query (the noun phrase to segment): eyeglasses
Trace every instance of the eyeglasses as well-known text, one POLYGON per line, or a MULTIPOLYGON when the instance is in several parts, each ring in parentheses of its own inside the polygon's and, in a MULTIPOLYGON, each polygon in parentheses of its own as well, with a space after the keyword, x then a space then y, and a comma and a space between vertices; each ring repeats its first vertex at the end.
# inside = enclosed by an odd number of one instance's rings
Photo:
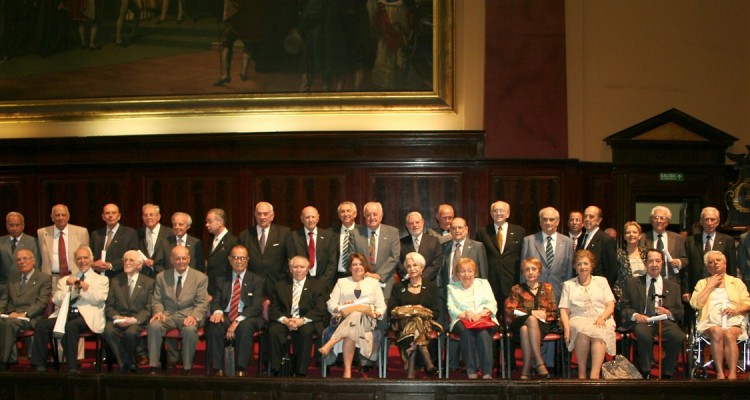
POLYGON ((652 219, 658 221, 663 221, 669 219, 665 216, 652 216, 652 219))
POLYGON ((248 259, 248 257, 242 256, 229 256, 230 259, 234 261, 247 261, 248 259))
POLYGON ((35 259, 32 257, 27 256, 23 257, 19 257, 14 260, 17 262, 24 262, 29 261, 35 259))

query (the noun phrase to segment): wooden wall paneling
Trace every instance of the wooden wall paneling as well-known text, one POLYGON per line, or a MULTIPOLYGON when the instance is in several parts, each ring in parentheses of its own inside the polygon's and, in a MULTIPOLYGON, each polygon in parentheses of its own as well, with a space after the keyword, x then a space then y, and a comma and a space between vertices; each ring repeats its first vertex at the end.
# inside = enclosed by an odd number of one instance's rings
POLYGON ((101 217, 103 206, 109 203, 114 203, 121 207, 128 202, 132 201, 127 193, 126 183, 128 179, 127 174, 110 174, 92 173, 85 171, 72 173, 72 175, 63 173, 55 176, 51 175, 41 178, 39 183, 41 196, 37 205, 40 218, 40 226, 46 226, 51 224, 50 216, 52 207, 57 204, 64 204, 68 207, 70 214, 70 223, 84 227, 90 231, 98 228, 104 225, 101 217))
MULTIPOLYGON (((501 199, 510 205, 511 211, 510 221, 523 227, 530 233, 538 231, 539 227, 538 213, 540 209, 549 206, 555 207, 561 214, 565 211, 560 210, 562 202, 561 175, 540 173, 529 175, 490 173, 490 203, 501 199)), ((491 208, 488 203, 487 209, 491 208)))
POLYGON ((32 206, 27 206, 26 201, 24 183, 22 177, 7 177, 5 178, 0 178, 0 216, 2 220, 0 232, 7 233, 5 222, 5 217, 9 211, 17 211, 24 215, 25 223, 25 233, 36 236, 34 225, 30 225, 30 216, 34 215, 32 206))

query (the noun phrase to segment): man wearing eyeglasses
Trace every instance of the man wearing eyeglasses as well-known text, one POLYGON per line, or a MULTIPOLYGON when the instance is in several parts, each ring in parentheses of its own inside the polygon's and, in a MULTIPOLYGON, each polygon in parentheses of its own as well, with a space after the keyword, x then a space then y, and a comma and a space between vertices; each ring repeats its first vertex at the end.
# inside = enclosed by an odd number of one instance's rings
POLYGON ((672 214, 670 209, 664 206, 658 206, 654 207, 651 211, 651 220, 653 229, 643 234, 640 238, 639 245, 646 248, 656 248, 664 254, 665 258, 665 263, 661 275, 666 279, 671 280, 679 284, 681 283, 680 272, 688 266, 688 260, 686 246, 684 239, 678 233, 667 230, 671 220, 672 214))

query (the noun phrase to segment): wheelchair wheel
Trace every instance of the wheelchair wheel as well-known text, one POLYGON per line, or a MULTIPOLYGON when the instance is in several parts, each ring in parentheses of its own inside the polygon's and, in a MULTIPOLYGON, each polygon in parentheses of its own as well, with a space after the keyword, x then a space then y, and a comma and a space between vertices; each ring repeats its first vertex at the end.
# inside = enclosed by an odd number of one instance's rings
POLYGON ((707 379, 707 371, 705 367, 701 366, 697 366, 693 369, 692 374, 692 378, 695 379, 707 379))

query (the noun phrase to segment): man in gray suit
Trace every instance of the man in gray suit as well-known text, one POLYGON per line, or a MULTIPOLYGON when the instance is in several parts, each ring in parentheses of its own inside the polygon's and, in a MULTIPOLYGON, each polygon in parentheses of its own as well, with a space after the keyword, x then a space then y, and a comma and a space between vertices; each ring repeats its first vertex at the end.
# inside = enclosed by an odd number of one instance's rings
MULTIPOLYGON (((525 237, 522 244, 521 261, 531 256, 540 259, 543 267, 539 278, 539 282, 552 284, 558 303, 560 298, 564 281, 572 278, 572 268, 573 246, 572 239, 557 232, 560 220, 560 213, 554 207, 546 207, 539 211, 539 218, 541 231, 525 237), (547 254, 548 242, 551 251, 549 258, 547 254)), ((520 282, 524 281, 523 275, 520 282)))
POLYGON ((195 269, 190 268, 190 254, 188 248, 181 246, 176 246, 171 251, 170 260, 173 269, 168 269, 157 275, 151 307, 153 314, 147 327, 148 339, 150 374, 156 374, 164 334, 171 329, 179 328, 182 338, 182 354, 184 374, 190 376, 198 337, 198 330, 203 324, 208 307, 207 278, 203 273, 195 269))
POLYGON ((443 265, 438 276, 438 286, 442 294, 446 294, 447 286, 452 281, 453 269, 459 258, 470 258, 474 260, 478 267, 479 271, 479 278, 488 279, 488 269, 487 256, 485 250, 485 246, 480 242, 468 238, 469 228, 464 218, 457 217, 452 220, 451 225, 451 241, 443 245, 443 265))
MULTIPOLYGON (((8 235, 0 236, 0 296, 5 291, 9 276, 16 270, 15 265, 15 256, 17 251, 21 249, 28 249, 33 253, 35 260, 41 260, 39 256, 39 251, 37 245, 37 241, 35 237, 24 234, 25 223, 24 216, 18 212, 12 211, 7 214, 6 219, 6 224, 8 235)), ((40 265, 34 266, 39 269, 40 265)))
POLYGON ((141 254, 134 250, 128 250, 123 257, 123 273, 112 278, 106 303, 105 312, 107 320, 103 336, 113 353, 122 372, 138 372, 134 357, 134 353, 140 340, 140 334, 144 331, 151 314, 150 309, 154 287, 154 279, 140 273, 143 262, 141 254))
POLYGON ((0 319, 0 371, 7 370, 8 364, 15 361, 16 335, 21 331, 34 328, 37 322, 44 317, 44 313, 52 295, 51 276, 35 269, 35 256, 28 248, 16 249, 15 263, 17 270, 10 274, 6 289, 0 296, 0 313, 9 315, 8 317, 0 319))
POLYGON ((400 254, 400 234, 398 229, 392 226, 382 224, 383 212, 382 205, 378 202, 369 202, 364 205, 363 210, 366 226, 360 226, 355 233, 355 251, 368 257, 373 270, 366 275, 379 280, 386 302, 389 299, 400 254))
POLYGON ((160 223, 161 215, 159 206, 152 204, 145 204, 142 208, 142 218, 144 226, 138 229, 139 247, 141 251, 147 258, 144 262, 140 272, 154 279, 157 273, 163 271, 168 261, 161 249, 165 244, 169 236, 173 236, 174 234, 171 228, 160 223))

